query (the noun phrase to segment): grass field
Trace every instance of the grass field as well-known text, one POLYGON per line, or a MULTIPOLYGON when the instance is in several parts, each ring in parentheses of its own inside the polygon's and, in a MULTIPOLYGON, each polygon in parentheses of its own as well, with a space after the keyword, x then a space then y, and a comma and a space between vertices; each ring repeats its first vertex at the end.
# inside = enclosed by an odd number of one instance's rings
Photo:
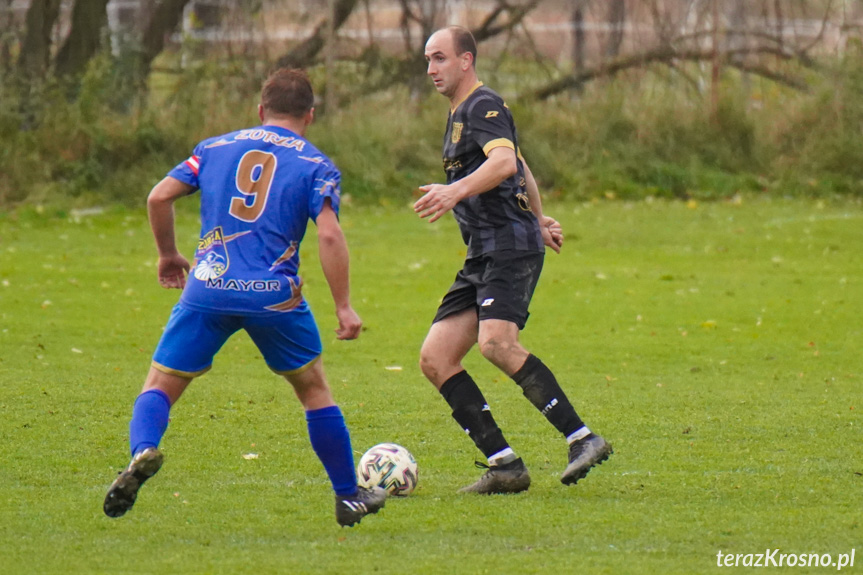
MULTIPOLYGON (((354 304, 365 320, 365 332, 356 342, 335 342, 333 309, 315 257, 313 230, 304 248, 305 291, 321 324, 329 379, 347 418, 357 453, 383 440, 404 444, 420 462, 420 486, 412 497, 389 501, 384 510, 351 530, 337 527, 329 484, 307 441, 301 408, 284 382, 269 372, 246 336, 236 337, 176 406, 164 443, 166 463, 127 516, 113 521, 100 511, 105 490, 127 459, 127 422, 155 345, 177 293, 160 289, 155 280, 154 251, 143 211, 58 218, 27 211, 0 217, 0 568, 3 574, 84 573, 514 573, 709 573, 719 570, 716 552, 847 554, 856 548, 856 563, 842 571, 860 572, 863 559, 861 516, 863 412, 863 265, 860 203, 746 198, 739 202, 690 205, 674 202, 552 204, 545 208, 566 226, 564 254, 549 254, 523 342, 554 370, 586 422, 614 444, 616 454, 574 488, 557 481, 566 459, 566 444, 522 396, 519 389, 473 352, 467 361, 512 445, 525 458, 535 482, 526 494, 481 498, 454 493, 482 473, 472 465, 479 453, 451 418, 444 402, 418 372, 417 353, 432 314, 464 254, 452 219, 429 225, 405 209, 343 209, 343 222, 351 244, 354 304)), ((197 233, 194 200, 188 200, 178 216, 181 245, 190 256, 197 233)), ((794 573, 836 571, 836 567, 796 567, 794 573)))

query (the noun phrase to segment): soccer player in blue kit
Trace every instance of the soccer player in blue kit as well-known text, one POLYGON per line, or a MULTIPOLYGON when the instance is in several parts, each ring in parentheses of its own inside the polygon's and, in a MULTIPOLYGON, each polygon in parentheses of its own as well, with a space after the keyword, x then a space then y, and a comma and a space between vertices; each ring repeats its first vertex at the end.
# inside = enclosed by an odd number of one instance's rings
POLYGON ((151 192, 148 198, 149 219, 159 253, 158 278, 162 287, 183 289, 156 350, 146 382, 134 405, 130 428, 131 462, 110 487, 104 502, 104 512, 111 517, 123 516, 134 504, 141 485, 159 470, 164 458, 158 446, 167 428, 169 413, 192 379, 210 370, 214 356, 232 334, 243 328, 257 346, 270 369, 286 378, 304 407, 311 444, 326 470, 335 492, 337 523, 349 527, 384 506, 387 492, 378 487, 358 487, 349 432, 325 378, 321 358, 322 346, 316 323, 303 295, 299 267, 299 249, 309 218, 317 225, 321 265, 334 301, 338 324, 337 339, 350 340, 359 336, 362 321, 350 304, 348 248, 338 220, 340 197, 340 172, 304 135, 313 118, 313 91, 305 72, 281 68, 264 82, 258 112, 263 125, 204 140, 195 149, 192 156, 173 169, 151 192), (201 192, 201 230, 193 269, 175 246, 173 202, 197 190, 201 192))
POLYGON ((438 92, 449 99, 451 106, 442 154, 448 183, 420 186, 425 194, 414 204, 416 214, 433 222, 452 209, 467 248, 466 260, 440 305, 421 350, 420 368, 451 408, 453 417, 488 459, 488 469, 478 481, 460 490, 467 493, 488 494, 515 493, 529 489, 531 480, 526 466, 503 436, 479 387, 462 365, 462 360, 476 343, 484 357, 515 381, 525 396, 568 441, 568 463, 559 480, 568 486, 576 483, 612 453, 612 446, 584 424, 550 369, 519 343, 519 333, 529 317, 528 308, 543 266, 545 245, 559 253, 563 239, 560 223, 543 214, 537 183, 520 153, 513 116, 499 95, 479 82, 475 67, 477 52, 475 39, 467 29, 451 25, 432 34, 424 47, 428 73, 438 92))

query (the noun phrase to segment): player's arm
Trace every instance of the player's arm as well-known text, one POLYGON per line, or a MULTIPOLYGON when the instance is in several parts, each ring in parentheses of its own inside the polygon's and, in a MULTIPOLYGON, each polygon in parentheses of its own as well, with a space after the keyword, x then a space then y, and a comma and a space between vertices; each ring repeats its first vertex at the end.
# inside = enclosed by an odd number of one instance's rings
POLYGON ((181 289, 185 286, 186 276, 190 268, 190 264, 177 250, 175 237, 173 204, 178 198, 193 192, 193 187, 172 177, 168 176, 158 183, 152 190, 147 199, 147 203, 149 220, 159 255, 158 272, 159 284, 166 288, 176 288, 181 289))
POLYGON ((539 222, 544 244, 559 253, 563 243, 564 238, 561 225, 554 219, 543 215, 541 196, 535 179, 528 165, 522 158, 523 167, 530 207, 539 222))
POLYGON ((517 164, 515 151, 511 148, 506 146, 498 146, 489 150, 487 158, 476 171, 450 185, 434 184, 423 185, 419 189, 426 193, 414 205, 415 212, 422 218, 430 217, 429 222, 434 222, 451 209, 461 200, 480 194, 495 188, 508 178, 517 173, 517 164))
POLYGON ((336 331, 337 339, 355 339, 359 336, 362 323, 361 319, 351 306, 350 299, 349 274, 349 254, 346 240, 335 212, 328 198, 316 219, 319 248, 319 255, 323 272, 330 289, 334 301, 339 327, 336 331))

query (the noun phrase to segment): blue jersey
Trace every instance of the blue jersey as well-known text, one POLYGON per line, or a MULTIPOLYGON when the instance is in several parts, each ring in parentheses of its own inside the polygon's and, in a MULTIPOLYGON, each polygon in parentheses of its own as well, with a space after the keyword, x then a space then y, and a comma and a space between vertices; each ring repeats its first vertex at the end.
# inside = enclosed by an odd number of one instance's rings
POLYGON ((328 198, 334 211, 338 214, 340 195, 340 174, 332 162, 305 139, 285 128, 268 125, 239 131, 206 140, 197 145, 192 155, 167 175, 201 190, 201 232, 195 255, 195 262, 180 300, 185 307, 199 311, 248 315, 287 312, 305 305, 301 292, 302 280, 298 275, 300 246, 309 219, 316 220, 328 198))

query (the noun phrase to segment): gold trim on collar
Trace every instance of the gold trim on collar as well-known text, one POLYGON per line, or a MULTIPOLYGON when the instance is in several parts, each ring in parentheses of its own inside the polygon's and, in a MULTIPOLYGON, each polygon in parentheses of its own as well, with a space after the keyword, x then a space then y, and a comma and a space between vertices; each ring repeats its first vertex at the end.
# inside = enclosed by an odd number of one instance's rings
POLYGON ((460 105, 475 91, 484 84, 480 81, 478 81, 464 97, 457 103, 453 106, 451 106, 451 114, 453 114, 460 105))

